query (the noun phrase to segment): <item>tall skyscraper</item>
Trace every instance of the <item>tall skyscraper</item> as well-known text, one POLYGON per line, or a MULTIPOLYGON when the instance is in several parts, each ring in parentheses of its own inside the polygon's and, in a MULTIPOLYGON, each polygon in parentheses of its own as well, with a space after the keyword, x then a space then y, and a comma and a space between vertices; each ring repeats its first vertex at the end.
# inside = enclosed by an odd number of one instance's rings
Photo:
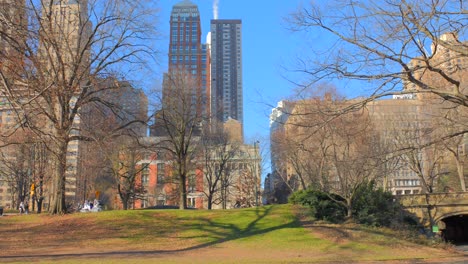
POLYGON ((211 21, 211 78, 210 111, 213 118, 218 122, 225 122, 231 118, 236 120, 243 124, 243 93, 242 70, 242 57, 241 34, 241 29, 242 25, 241 20, 235 20, 215 19, 211 21))
MULTIPOLYGON (((186 77, 190 77, 190 87, 185 87, 192 90, 192 94, 195 98, 202 99, 197 101, 196 109, 196 113, 201 116, 206 116, 206 109, 207 85, 206 70, 208 62, 207 53, 207 46, 201 43, 201 31, 200 14, 197 5, 188 0, 185 0, 173 6, 171 14, 170 25, 169 63, 169 74, 176 72, 181 73, 186 77)), ((164 85, 163 89, 170 89, 167 85, 164 85)), ((167 84, 171 82, 163 82, 167 84)), ((163 97, 163 101, 167 100, 163 97)), ((167 74, 164 79, 167 79, 167 74)))

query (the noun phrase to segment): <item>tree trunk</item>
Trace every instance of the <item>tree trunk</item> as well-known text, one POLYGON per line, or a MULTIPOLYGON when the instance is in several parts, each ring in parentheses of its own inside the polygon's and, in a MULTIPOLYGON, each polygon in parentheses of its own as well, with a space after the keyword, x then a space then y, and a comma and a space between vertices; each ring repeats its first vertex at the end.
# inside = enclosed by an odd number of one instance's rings
POLYGON ((348 220, 352 219, 352 199, 350 198, 351 199, 346 199, 346 203, 347 213, 346 219, 348 220))
POLYGON ((37 208, 37 212, 38 214, 42 213, 42 205, 44 198, 43 181, 43 176, 41 173, 41 179, 40 177, 39 185, 36 189, 36 194, 37 208))
POLYGON ((130 200, 126 197, 122 197, 121 200, 122 198, 122 202, 123 210, 128 210, 128 200, 130 200))
POLYGON ((62 214, 66 213, 65 188, 65 183, 66 179, 65 176, 66 166, 67 142, 61 138, 56 141, 57 147, 57 153, 53 156, 56 160, 55 164, 55 168, 53 178, 53 194, 50 208, 48 213, 55 214, 62 214))
POLYGON ((432 226, 435 225, 435 222, 433 218, 432 211, 432 205, 430 203, 430 193, 426 193, 425 196, 426 203, 428 216, 429 220, 429 227, 432 232, 432 226))
POLYGON ((187 199, 186 180, 186 176, 184 175, 180 175, 180 179, 179 192, 180 193, 179 208, 181 210, 183 210, 187 208, 187 199))
POLYGON ((207 204, 208 202, 207 206, 208 208, 206 209, 210 210, 212 209, 213 195, 214 194, 210 193, 207 198, 208 199, 207 204))
POLYGON ((41 197, 37 199, 37 212, 38 214, 42 213, 42 209, 43 197, 41 197))
POLYGON ((464 192, 466 192, 466 187, 464 175, 464 167, 462 163, 456 158, 457 171, 460 183, 461 190, 464 192))

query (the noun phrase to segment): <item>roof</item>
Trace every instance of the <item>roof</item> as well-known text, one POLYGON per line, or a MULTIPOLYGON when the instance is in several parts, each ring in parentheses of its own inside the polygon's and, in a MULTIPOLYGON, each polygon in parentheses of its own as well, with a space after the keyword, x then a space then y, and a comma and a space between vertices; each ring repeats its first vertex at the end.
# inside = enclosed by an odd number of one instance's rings
POLYGON ((195 6, 197 5, 192 2, 193 1, 188 0, 184 0, 174 5, 174 7, 184 7, 195 6))

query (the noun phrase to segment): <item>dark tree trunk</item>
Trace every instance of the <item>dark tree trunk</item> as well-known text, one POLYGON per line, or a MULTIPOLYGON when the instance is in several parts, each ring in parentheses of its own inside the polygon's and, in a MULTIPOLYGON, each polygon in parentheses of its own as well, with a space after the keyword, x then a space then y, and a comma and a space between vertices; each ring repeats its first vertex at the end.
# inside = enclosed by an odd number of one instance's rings
POLYGON ((179 209, 182 210, 183 210, 187 208, 187 199, 186 180, 186 176, 184 175, 180 175, 179 194, 180 192, 179 209))
POLYGON ((54 194, 51 202, 51 206, 49 209, 49 213, 54 214, 62 214, 66 213, 65 188, 65 184, 66 180, 65 176, 66 166, 67 142, 63 139, 62 142, 57 142, 58 146, 57 147, 57 153, 55 153, 56 163, 53 178, 54 176, 53 185, 53 190, 54 194))

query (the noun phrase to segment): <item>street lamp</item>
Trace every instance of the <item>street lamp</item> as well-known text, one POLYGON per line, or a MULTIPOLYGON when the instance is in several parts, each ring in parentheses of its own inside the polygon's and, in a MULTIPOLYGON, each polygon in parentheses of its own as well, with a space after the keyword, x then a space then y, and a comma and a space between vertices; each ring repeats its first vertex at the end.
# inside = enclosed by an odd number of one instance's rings
POLYGON ((257 208, 258 206, 258 174, 257 163, 259 159, 257 150, 257 146, 259 143, 258 139, 257 141, 254 142, 254 156, 255 154, 254 163, 254 167, 255 185, 255 204, 257 208))

